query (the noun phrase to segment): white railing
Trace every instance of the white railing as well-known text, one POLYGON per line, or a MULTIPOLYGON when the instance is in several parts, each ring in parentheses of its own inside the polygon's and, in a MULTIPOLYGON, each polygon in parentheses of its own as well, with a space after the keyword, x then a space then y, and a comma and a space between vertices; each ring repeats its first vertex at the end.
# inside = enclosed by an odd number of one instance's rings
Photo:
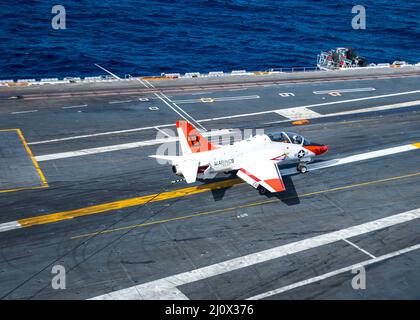
POLYGON ((310 72, 319 71, 319 68, 317 67, 290 67, 288 68, 273 68, 269 69, 269 72, 288 73, 299 72, 310 72))
MULTIPOLYGON (((257 76, 271 74, 306 72, 314 72, 332 70, 327 67, 325 69, 325 62, 323 59, 322 54, 318 56, 318 67, 298 67, 276 68, 271 68, 265 71, 259 71, 251 72, 244 70, 234 70, 228 73, 221 71, 210 72, 206 74, 202 74, 199 72, 190 72, 183 75, 179 73, 164 73, 159 76, 144 77, 147 78, 166 79, 189 78, 219 77, 240 76, 257 76), (324 61, 324 65, 319 64, 324 61)), ((3 86, 8 85, 12 86, 17 84, 20 85, 36 85, 72 83, 77 83, 123 81, 136 81, 138 77, 130 76, 123 79, 117 79, 109 75, 100 75, 102 76, 74 77, 65 77, 61 80, 57 78, 43 78, 38 81, 34 79, 2 80, 0 80, 0 84, 3 86)), ((402 61, 403 62, 395 62, 392 64, 387 63, 377 64, 370 64, 365 67, 340 68, 339 70, 359 70, 366 69, 414 67, 420 67, 420 63, 414 64, 408 64, 402 61)))

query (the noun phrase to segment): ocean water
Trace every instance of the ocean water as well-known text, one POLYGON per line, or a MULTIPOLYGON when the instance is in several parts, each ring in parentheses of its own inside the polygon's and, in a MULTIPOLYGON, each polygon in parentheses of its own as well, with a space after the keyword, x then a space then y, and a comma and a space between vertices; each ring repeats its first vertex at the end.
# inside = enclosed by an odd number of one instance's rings
POLYGON ((420 62, 420 1, 397 1, 385 0, 371 1, 283 0, 181 0, 177 1, 161 0, 16 0, 0 2, 0 79, 7 79, 76 76, 86 76, 104 74, 93 64, 97 63, 120 75, 155 75, 164 72, 194 72, 227 71, 240 69, 253 70, 264 70, 270 68, 298 66, 315 66, 317 52, 344 45, 356 48, 359 54, 376 63, 404 60, 412 63, 420 62), (66 8, 67 20, 67 30, 53 30, 51 26, 51 7, 59 3, 66 8), (364 5, 367 13, 367 30, 353 30, 351 26, 352 15, 351 10, 354 4, 364 5))

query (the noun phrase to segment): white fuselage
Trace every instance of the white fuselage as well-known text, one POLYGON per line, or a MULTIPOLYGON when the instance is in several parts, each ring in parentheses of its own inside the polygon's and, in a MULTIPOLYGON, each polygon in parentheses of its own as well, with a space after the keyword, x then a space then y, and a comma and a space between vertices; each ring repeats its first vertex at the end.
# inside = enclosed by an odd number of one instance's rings
POLYGON ((199 168, 197 178, 202 179, 211 179, 221 172, 227 172, 237 170, 242 167, 244 162, 257 161, 260 159, 269 159, 275 161, 291 160, 310 161, 310 158, 315 155, 310 151, 306 149, 300 144, 277 142, 272 141, 267 135, 259 135, 237 142, 231 145, 222 146, 211 151, 187 154, 182 156, 177 163, 172 163, 175 167, 174 171, 178 174, 183 174, 177 165, 181 162, 190 160, 199 161, 199 168))

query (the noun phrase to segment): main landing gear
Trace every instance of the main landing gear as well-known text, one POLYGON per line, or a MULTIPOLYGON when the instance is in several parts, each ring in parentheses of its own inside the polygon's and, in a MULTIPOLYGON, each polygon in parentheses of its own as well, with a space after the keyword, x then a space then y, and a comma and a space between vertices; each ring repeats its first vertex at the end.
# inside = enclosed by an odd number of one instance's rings
POLYGON ((306 164, 307 163, 301 162, 300 162, 297 167, 298 168, 296 168, 298 172, 302 173, 306 173, 308 170, 306 164))
POLYGON ((267 189, 262 186, 258 186, 258 190, 260 195, 263 195, 267 193, 267 189))

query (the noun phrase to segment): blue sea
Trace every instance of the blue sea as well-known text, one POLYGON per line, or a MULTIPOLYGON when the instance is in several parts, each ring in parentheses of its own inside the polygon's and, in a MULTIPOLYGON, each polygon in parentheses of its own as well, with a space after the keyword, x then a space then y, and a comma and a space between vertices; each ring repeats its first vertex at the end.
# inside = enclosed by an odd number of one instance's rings
POLYGON ((180 0, 176 1, 162 0, 56 0, 52 1, 32 0, 15 0, 0 2, 0 79, 82 76, 87 76, 103 74, 94 64, 100 64, 119 75, 155 75, 160 73, 226 71, 242 69, 251 70, 264 70, 272 68, 316 65, 316 56, 320 51, 342 46, 350 46, 356 48, 359 54, 376 63, 404 60, 411 63, 420 62, 420 1, 395 1, 387 0, 369 1, 283 0, 180 0), (66 8, 66 30, 54 30, 51 26, 51 8, 58 3, 66 8), (351 23, 353 16, 351 9, 356 4, 366 6, 366 30, 353 30, 351 23))

